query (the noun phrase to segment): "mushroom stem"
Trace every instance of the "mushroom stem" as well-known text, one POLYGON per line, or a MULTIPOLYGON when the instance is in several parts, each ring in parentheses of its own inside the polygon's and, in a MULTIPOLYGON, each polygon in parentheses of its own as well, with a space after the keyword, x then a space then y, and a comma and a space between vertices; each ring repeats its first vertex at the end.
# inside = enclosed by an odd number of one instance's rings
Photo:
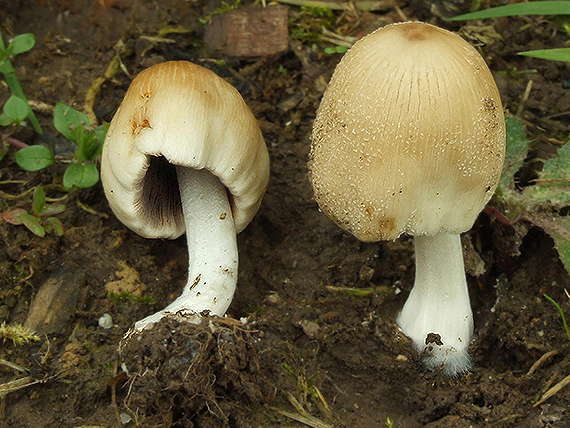
POLYGON ((189 257, 189 270, 188 281, 181 295, 164 309, 137 322, 134 328, 139 331, 157 322, 167 314, 181 315, 189 321, 205 313, 209 315, 223 316, 232 301, 237 282, 238 266, 238 253, 236 231, 226 188, 217 177, 205 169, 200 170, 178 166, 176 168, 186 229, 189 257))
POLYGON ((425 365, 432 370, 439 370, 446 375, 453 376, 467 372, 471 366, 471 361, 467 350, 473 334, 473 320, 465 274, 462 247, 459 235, 441 233, 433 236, 415 236, 416 277, 414 286, 397 320, 398 325, 405 334, 410 337, 421 354, 425 365))

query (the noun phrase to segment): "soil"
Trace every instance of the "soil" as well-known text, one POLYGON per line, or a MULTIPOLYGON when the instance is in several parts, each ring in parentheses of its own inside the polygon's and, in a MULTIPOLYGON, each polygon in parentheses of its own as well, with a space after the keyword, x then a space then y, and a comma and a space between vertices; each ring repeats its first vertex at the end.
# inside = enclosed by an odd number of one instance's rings
MULTIPOLYGON (((340 229, 317 209, 307 177, 310 130, 320 98, 340 54, 327 55, 317 42, 292 40, 288 52, 261 58, 213 58, 201 45, 205 25, 198 20, 220 7, 219 1, 159 1, 21 0, 1 3, 0 17, 4 38, 31 31, 36 37, 36 47, 13 60, 16 72, 29 99, 48 104, 36 113, 46 133, 41 137, 25 126, 13 136, 28 144, 46 144, 64 158, 71 148, 53 127, 49 107, 60 101, 82 110, 87 92, 118 52, 122 62, 118 72, 104 80, 93 107, 99 121, 110 121, 134 74, 155 63, 167 60, 190 60, 214 70, 237 88, 259 120, 271 157, 271 180, 256 218, 238 237, 240 264, 238 291, 225 319, 205 319, 198 325, 166 319, 136 340, 120 341, 135 321, 160 309, 177 297, 186 280, 188 261, 184 236, 174 241, 147 240, 131 232, 112 215, 101 186, 65 192, 60 185, 65 163, 60 162, 33 174, 16 166, 13 146, 0 163, 0 211, 30 207, 32 193, 20 194, 42 183, 49 198, 61 198, 67 209, 57 217, 64 223, 65 235, 39 238, 21 226, 0 222, 0 322, 33 326, 41 339, 17 347, 7 338, 0 346, 0 423, 6 427, 321 427, 380 428, 391 420, 394 427, 570 427, 570 387, 537 404, 540 395, 570 374, 570 350, 558 310, 542 296, 549 295, 568 313, 570 280, 548 235, 528 223, 507 225, 492 214, 493 202, 463 238, 476 331, 470 350, 475 368, 468 374, 451 380, 423 368, 408 339, 400 333, 394 321, 414 282, 413 241, 405 236, 393 242, 363 243, 340 229), (185 29, 164 36, 167 40, 149 40, 167 27, 185 29), (110 314, 113 325, 109 330, 98 326, 101 315, 110 314), (349 288, 361 289, 363 296, 346 293, 349 288)), ((567 139, 570 102, 569 65, 517 56, 520 50, 563 46, 567 38, 556 21, 533 17, 470 22, 460 32, 480 49, 496 77, 506 109, 524 120, 533 149, 519 180, 523 186, 532 178, 538 164, 567 139), (523 95, 530 79, 534 82, 527 100, 523 95)), ((385 24, 406 18, 419 19, 456 31, 461 25, 444 20, 447 8, 425 7, 423 2, 401 2, 376 13, 336 12, 333 21, 343 34, 357 37, 385 24)), ((290 26, 306 15, 300 8, 290 7, 290 26)), ((0 85, 0 103, 9 97, 8 89, 0 85)))

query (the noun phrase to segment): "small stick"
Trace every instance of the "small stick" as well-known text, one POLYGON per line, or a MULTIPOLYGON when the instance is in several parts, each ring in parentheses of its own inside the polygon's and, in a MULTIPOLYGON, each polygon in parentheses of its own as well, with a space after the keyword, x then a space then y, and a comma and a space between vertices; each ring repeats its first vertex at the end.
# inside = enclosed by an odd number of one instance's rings
POLYGON ((516 117, 520 117, 521 116, 525 106, 525 104, 529 97, 531 89, 532 89, 533 81, 529 80, 520 102, 519 106, 515 115, 516 117))
POLYGON ((570 384, 570 375, 566 376, 566 377, 551 388, 545 393, 542 396, 540 400, 533 404, 533 407, 536 407, 541 404, 545 401, 550 398, 558 392, 564 387, 569 384, 570 384))
POLYGON ((553 350, 546 353, 539 358, 532 366, 529 370, 527 374, 528 375, 530 375, 534 373, 538 368, 541 365, 547 360, 553 356, 557 355, 560 352, 557 350, 553 350))
POLYGON ((23 149, 24 148, 29 147, 29 145, 15 138, 11 137, 6 137, 5 140, 7 143, 19 149, 23 149))

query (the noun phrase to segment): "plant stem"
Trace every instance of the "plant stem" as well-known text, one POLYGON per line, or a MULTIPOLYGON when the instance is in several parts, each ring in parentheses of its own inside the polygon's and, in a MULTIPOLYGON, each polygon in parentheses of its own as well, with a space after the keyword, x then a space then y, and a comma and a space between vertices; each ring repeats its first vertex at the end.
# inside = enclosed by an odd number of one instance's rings
MULTIPOLYGON (((13 67, 8 57, 1 66, 0 71, 1 71, 8 86, 12 93, 23 100, 28 104, 28 114, 27 116, 35 130, 39 135, 43 135, 43 131, 33 111, 29 105, 27 98, 16 75, 13 67)), ((2 34, 0 28, 0 49, 5 51, 6 47, 4 43, 2 34)))

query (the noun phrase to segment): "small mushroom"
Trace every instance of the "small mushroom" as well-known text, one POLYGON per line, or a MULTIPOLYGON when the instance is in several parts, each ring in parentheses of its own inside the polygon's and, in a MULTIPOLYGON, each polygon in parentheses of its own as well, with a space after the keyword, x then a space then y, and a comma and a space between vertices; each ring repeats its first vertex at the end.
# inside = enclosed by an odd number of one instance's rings
POLYGON ((472 366, 467 350, 473 334, 473 324, 459 234, 471 228, 477 216, 493 194, 499 179, 504 159, 506 135, 503 111, 498 90, 489 69, 477 51, 460 37, 448 31, 421 22, 409 22, 386 26, 361 39, 346 54, 337 67, 321 102, 314 124, 309 166, 315 198, 323 212, 362 241, 394 240, 402 234, 414 235, 416 258, 416 277, 414 287, 397 321, 403 332, 413 340, 427 367, 452 376, 466 371, 472 366))
POLYGON ((139 331, 155 323, 168 314, 186 317, 203 314, 223 316, 231 303, 237 282, 238 256, 236 235, 246 227, 258 209, 268 183, 269 171, 268 153, 256 119, 236 89, 213 72, 203 67, 184 61, 173 61, 159 64, 143 71, 132 82, 109 127, 101 158, 101 177, 107 199, 116 216, 129 228, 143 237, 175 239, 186 232, 189 255, 189 278, 181 296, 161 311, 137 322, 134 330, 139 331))

